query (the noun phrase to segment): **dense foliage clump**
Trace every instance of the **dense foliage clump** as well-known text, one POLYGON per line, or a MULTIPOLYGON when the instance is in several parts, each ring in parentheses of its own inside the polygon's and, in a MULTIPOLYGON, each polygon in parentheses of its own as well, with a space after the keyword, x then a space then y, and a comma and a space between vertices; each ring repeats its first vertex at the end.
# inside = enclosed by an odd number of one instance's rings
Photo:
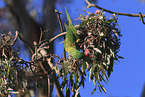
POLYGON ((26 87, 26 77, 25 77, 27 70, 28 66, 30 63, 31 62, 27 62, 20 58, 19 58, 18 54, 19 56, 19 51, 14 48, 14 45, 16 41, 18 36, 16 35, 14 36, 10 31, 9 33, 5 33, 1 35, 0 44, 1 45, 0 48, 0 74, 1 72, 0 79, 0 92, 1 96, 8 96, 8 94, 10 95, 12 93, 11 90, 16 90, 21 89, 22 92, 26 87))
MULTIPOLYGON (((68 54, 69 52, 68 58, 64 61, 63 66, 61 73, 62 74, 63 72, 63 77, 64 77, 62 85, 62 89, 66 84, 67 92, 71 90, 73 91, 74 95, 79 95, 79 91, 80 86, 84 87, 84 83, 86 80, 87 72, 89 72, 89 80, 92 80, 95 86, 95 88, 93 92, 92 91, 92 95, 98 86, 101 92, 103 90, 105 93, 106 91, 104 87, 101 83, 103 80, 106 84, 110 75, 113 70, 113 64, 117 62, 114 61, 119 59, 117 58, 123 58, 120 56, 118 56, 118 54, 120 46, 120 38, 122 35, 120 34, 120 30, 117 21, 117 17, 114 15, 106 17, 103 12, 102 12, 98 10, 94 12, 96 13, 95 14, 88 12, 87 11, 88 15, 85 16, 84 13, 81 17, 77 18, 82 21, 79 25, 75 25, 75 30, 73 29, 72 25, 68 24, 68 26, 71 29, 67 29, 67 33, 71 30, 73 34, 69 37, 75 37, 72 39, 76 41, 72 41, 71 39, 69 43, 70 45, 71 46, 65 48, 70 49, 72 50, 67 50, 68 54), (80 57, 75 57, 78 55, 80 57), (75 50, 73 50, 74 48, 75 46, 75 50), (77 34, 77 35, 74 34, 78 33, 77 34)), ((71 22, 68 17, 69 24, 71 22)), ((67 40, 68 42, 70 38, 67 40)), ((67 39, 67 34, 66 37, 67 39)))

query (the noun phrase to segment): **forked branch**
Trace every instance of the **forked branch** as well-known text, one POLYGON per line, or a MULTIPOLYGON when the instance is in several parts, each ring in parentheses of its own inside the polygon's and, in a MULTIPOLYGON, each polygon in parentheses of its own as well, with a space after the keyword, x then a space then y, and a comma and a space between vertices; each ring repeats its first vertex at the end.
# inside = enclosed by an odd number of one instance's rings
MULTIPOLYGON (((95 7, 99 9, 107 12, 110 13, 114 14, 127 16, 132 17, 140 17, 140 14, 134 14, 126 13, 116 12, 106 9, 94 4, 92 4, 87 0, 86 1, 87 5, 88 4, 87 8, 94 7, 95 7)), ((145 14, 142 14, 142 17, 145 17, 145 14)))

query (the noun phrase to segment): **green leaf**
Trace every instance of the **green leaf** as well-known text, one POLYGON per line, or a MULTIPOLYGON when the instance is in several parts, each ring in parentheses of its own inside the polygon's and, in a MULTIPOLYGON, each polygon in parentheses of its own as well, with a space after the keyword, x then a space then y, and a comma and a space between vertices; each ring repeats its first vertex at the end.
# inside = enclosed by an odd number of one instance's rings
POLYGON ((70 97, 70 90, 68 88, 66 92, 66 97, 70 97))
POLYGON ((52 78, 50 78, 50 90, 51 94, 52 94, 54 86, 54 79, 52 78))
MULTIPOLYGON (((104 79, 102 75, 99 74, 99 78, 105 82, 107 84, 106 80, 104 79)), ((108 77, 107 80, 108 82, 108 77)))
POLYGON ((73 84, 74 78, 73 80, 73 75, 71 73, 70 77, 70 81, 71 87, 72 92, 74 90, 73 86, 74 82, 73 84))
POLYGON ((91 95, 94 94, 95 90, 96 92, 96 87, 92 92, 91 95))
POLYGON ((91 73, 91 79, 93 82, 95 86, 95 75, 94 77, 93 73, 91 73))
POLYGON ((102 94, 102 90, 100 86, 99 89, 102 94))
POLYGON ((84 87, 84 82, 85 78, 83 77, 81 77, 81 81, 80 84, 81 82, 83 89, 84 87))
POLYGON ((100 80, 99 74, 99 71, 97 72, 96 73, 96 78, 95 76, 96 80, 100 81, 98 80, 100 80))
POLYGON ((121 56, 120 56, 117 57, 123 59, 125 58, 121 56))
POLYGON ((14 92, 10 92, 13 94, 19 94, 19 91, 12 91, 14 92))
POLYGON ((79 69, 80 73, 81 75, 82 73, 81 78, 81 82, 80 80, 78 87, 77 85, 77 89, 80 88, 81 84, 84 89, 84 81, 86 81, 85 77, 83 76, 86 74, 82 74, 84 73, 80 70, 79 69))
POLYGON ((105 70, 103 66, 103 65, 100 64, 100 69, 104 76, 105 74, 106 76, 105 72, 105 70))
POLYGON ((57 74, 60 75, 60 71, 58 65, 57 65, 53 68, 57 74))
POLYGON ((93 64, 89 63, 89 67, 87 71, 87 72, 92 68, 93 64))
POLYGON ((82 23, 80 24, 80 28, 81 27, 87 24, 89 20, 87 19, 86 21, 82 21, 82 23))
POLYGON ((64 89, 65 85, 67 84, 68 80, 67 81, 68 77, 67 79, 65 75, 64 79, 61 84, 61 88, 64 89))
POLYGON ((77 71, 75 74, 75 81, 78 82, 79 82, 79 76, 77 71))
POLYGON ((113 64, 114 60, 112 55, 110 59, 110 64, 107 72, 108 74, 108 79, 110 77, 111 73, 113 70, 113 64))
POLYGON ((91 75, 91 70, 93 69, 90 69, 89 76, 89 81, 90 83, 91 75))
POLYGON ((86 72, 85 71, 87 67, 86 63, 83 63, 82 68, 82 72, 86 72))
POLYGON ((103 85, 101 83, 100 85, 101 89, 106 93, 106 91, 103 85))
POLYGON ((117 65, 118 65, 115 61, 114 63, 117 65))

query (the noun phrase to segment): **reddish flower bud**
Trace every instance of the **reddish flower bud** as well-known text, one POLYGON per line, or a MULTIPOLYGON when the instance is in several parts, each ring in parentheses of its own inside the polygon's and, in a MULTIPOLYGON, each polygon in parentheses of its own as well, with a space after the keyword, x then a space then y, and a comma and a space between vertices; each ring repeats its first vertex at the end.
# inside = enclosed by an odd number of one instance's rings
POLYGON ((90 52, 89 49, 85 49, 84 55, 87 56, 91 53, 90 52))
POLYGON ((100 10, 96 10, 95 13, 96 14, 100 13, 100 10))

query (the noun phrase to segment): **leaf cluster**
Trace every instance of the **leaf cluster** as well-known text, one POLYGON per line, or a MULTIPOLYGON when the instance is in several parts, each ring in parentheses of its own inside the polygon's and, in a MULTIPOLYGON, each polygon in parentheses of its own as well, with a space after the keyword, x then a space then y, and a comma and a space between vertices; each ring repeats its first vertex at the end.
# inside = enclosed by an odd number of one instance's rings
POLYGON ((108 77, 109 77, 111 73, 110 69, 111 71, 113 67, 114 60, 119 60, 117 59, 122 57, 120 56, 118 56, 119 49, 121 44, 120 42, 120 38, 122 35, 120 34, 120 30, 117 21, 117 17, 114 15, 108 17, 104 16, 104 12, 98 10, 94 13, 96 14, 90 13, 89 12, 89 16, 81 16, 79 19, 83 21, 78 25, 77 30, 78 28, 78 32, 82 41, 79 43, 80 49, 82 49, 85 55, 85 56, 90 58, 93 64, 97 64, 100 66, 102 65, 106 72, 107 71, 108 73, 108 77))
MULTIPOLYGON (((66 61, 65 59, 62 64, 63 64, 61 69, 59 73, 63 80, 62 85, 61 83, 62 89, 66 86, 66 95, 70 95, 70 91, 72 91, 72 96, 80 96, 79 91, 80 87, 84 88, 84 84, 86 80, 87 74, 89 73, 88 78, 89 76, 89 82, 91 79, 95 86, 94 90, 93 90, 92 94, 95 93, 97 86, 102 93, 103 90, 106 94, 106 91, 103 85, 102 86, 102 82, 105 82, 107 85, 108 78, 110 77, 111 73, 113 70, 113 64, 117 62, 114 61, 119 59, 117 58, 124 58, 118 55, 118 54, 121 43, 120 42, 120 38, 122 35, 120 34, 120 30, 117 21, 117 17, 114 15, 106 17, 103 11, 96 10, 95 14, 88 12, 88 15, 85 16, 84 14, 78 18, 82 22, 78 25, 75 25, 76 32, 79 37, 79 38, 74 37, 76 36, 74 35, 68 37, 72 37, 76 38, 76 42, 71 43, 72 41, 69 43, 72 45, 76 45, 77 49, 81 51, 83 55, 83 58, 78 58, 75 56, 74 58, 74 53, 77 53, 76 50, 72 50, 71 53, 70 51, 67 59, 66 57, 66 61)), ((75 34, 75 30, 71 32, 75 34)), ((75 55, 79 55, 81 54, 77 54, 75 55)))
POLYGON ((19 58, 19 50, 15 50, 17 49, 13 48, 14 44, 17 39, 17 35, 15 36, 10 32, 8 33, 6 33, 1 35, 0 44, 1 45, 0 48, 0 74, 1 72, 0 79, 0 95, 3 96, 7 96, 8 94, 11 95, 11 89, 15 91, 18 91, 18 89, 24 90, 26 88, 26 84, 27 84, 25 80, 26 79, 25 74, 27 70, 29 62, 24 61, 23 59, 19 58))

